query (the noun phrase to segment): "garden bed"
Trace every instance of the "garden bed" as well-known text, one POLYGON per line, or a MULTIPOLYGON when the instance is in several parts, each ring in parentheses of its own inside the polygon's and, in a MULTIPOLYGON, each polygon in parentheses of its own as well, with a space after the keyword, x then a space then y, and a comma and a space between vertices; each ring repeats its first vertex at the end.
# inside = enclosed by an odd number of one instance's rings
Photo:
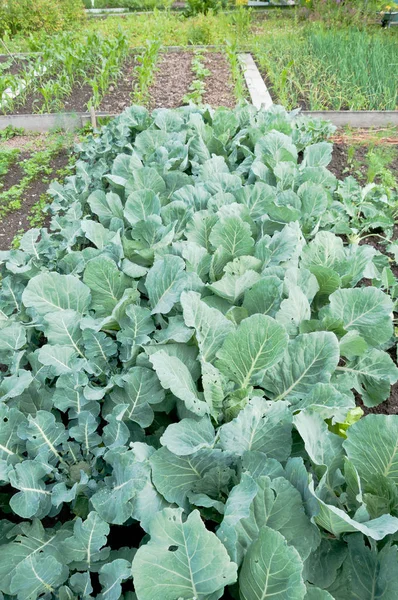
POLYGON ((183 96, 187 93, 190 85, 193 79, 193 75, 191 67, 192 57, 192 52, 168 52, 164 53, 158 65, 154 82, 149 91, 150 97, 149 104, 151 108, 175 108, 182 105, 183 96))
POLYGON ((386 581, 385 569, 396 563, 396 547, 391 543, 398 532, 395 504, 398 457, 397 387, 393 310, 398 298, 398 281, 388 268, 389 245, 373 250, 374 223, 365 208, 376 208, 387 244, 393 239, 395 207, 387 193, 336 180, 327 173, 332 148, 326 141, 334 131, 329 123, 300 118, 273 106, 267 114, 239 106, 233 113, 195 108, 194 124, 190 110, 150 115, 135 105, 81 145, 76 176, 55 187, 49 232, 29 231, 20 240, 19 250, 1 253, 0 406, 0 481, 5 533, 0 561, 0 594, 13 599, 71 592, 118 599, 133 595, 139 600, 168 597, 259 598, 277 594, 309 600, 353 598, 358 590, 395 590, 395 570, 386 581), (179 140, 174 170, 162 149, 171 148, 179 140))

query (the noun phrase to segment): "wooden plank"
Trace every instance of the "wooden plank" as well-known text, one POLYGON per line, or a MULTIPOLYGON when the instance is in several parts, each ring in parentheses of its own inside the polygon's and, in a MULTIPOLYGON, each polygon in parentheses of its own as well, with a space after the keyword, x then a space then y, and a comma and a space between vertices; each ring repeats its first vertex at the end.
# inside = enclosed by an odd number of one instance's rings
POLYGON ((253 105, 260 110, 261 106, 268 110, 273 104, 272 99, 261 75, 255 63, 251 54, 243 53, 238 55, 242 67, 245 80, 251 99, 253 105))

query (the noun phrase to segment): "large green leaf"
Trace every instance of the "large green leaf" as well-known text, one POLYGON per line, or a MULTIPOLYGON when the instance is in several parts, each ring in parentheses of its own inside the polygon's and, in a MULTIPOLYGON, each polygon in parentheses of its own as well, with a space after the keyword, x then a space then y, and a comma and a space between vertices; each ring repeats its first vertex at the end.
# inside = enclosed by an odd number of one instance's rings
POLYGON ((222 596, 225 586, 234 583, 236 579, 236 565, 230 560, 224 547, 214 534, 206 530, 198 511, 193 511, 184 523, 182 509, 164 509, 151 522, 150 533, 151 538, 148 543, 140 547, 133 561, 132 570, 135 587, 139 600, 171 600, 180 599, 217 600, 222 596))
POLYGON ((374 476, 380 474, 390 479, 398 486, 398 424, 395 415, 368 415, 350 427, 347 433, 347 439, 344 443, 344 447, 349 458, 357 469, 361 480, 365 483, 371 482, 374 476))
POLYGON ((337 290, 330 297, 330 306, 328 310, 328 315, 337 320, 341 320, 345 330, 349 331, 354 330, 358 331, 363 338, 371 345, 377 347, 388 341, 392 335, 393 331, 391 314, 393 309, 393 305, 391 299, 379 289, 371 287, 364 288, 346 289, 337 290))
POLYGON ((90 569, 92 563, 105 559, 109 553, 108 549, 101 549, 105 546, 110 529, 108 524, 100 518, 96 512, 91 512, 85 521, 79 518, 75 522, 73 530, 73 535, 65 540, 62 545, 62 555, 65 563, 78 563, 86 568, 90 569))
POLYGON ((224 456, 220 450, 203 449, 191 455, 181 456, 176 456, 165 447, 158 450, 152 455, 150 460, 152 467, 152 476, 154 484, 158 490, 168 502, 175 503, 185 509, 189 506, 187 500, 188 495, 202 479, 207 472, 214 468, 226 466, 230 461, 224 456))
POLYGON ((137 366, 129 370, 126 374, 122 376, 120 383, 122 387, 115 387, 110 396, 112 402, 117 405, 125 406, 126 409, 123 415, 123 419, 127 421, 131 420, 137 423, 142 427, 147 427, 153 422, 154 414, 151 405, 155 405, 161 402, 164 398, 164 392, 155 373, 149 369, 137 366))
POLYGON ((343 365, 337 367, 337 372, 345 374, 350 386, 354 388, 361 394, 365 406, 376 406, 388 398, 391 390, 391 385, 395 383, 398 379, 398 370, 391 357, 387 353, 377 349, 370 349, 361 356, 357 357, 343 365))
POLYGON ((85 270, 83 280, 90 289, 92 294, 92 303, 91 307, 96 313, 96 317, 105 317, 110 315, 125 291, 131 285, 131 280, 118 269, 114 261, 101 256, 90 261, 85 270))
POLYGON ((352 535, 347 538, 348 548, 348 557, 343 567, 343 574, 342 578, 347 587, 341 593, 332 586, 330 590, 336 600, 344 600, 348 598, 357 598, 359 593, 361 600, 395 600, 398 583, 397 560, 397 545, 392 546, 388 544, 378 552, 375 547, 371 548, 366 545, 362 535, 352 535))
POLYGON ((218 360, 217 365, 221 372, 237 383, 243 388, 247 387, 258 373, 269 369, 281 360, 287 344, 287 335, 283 327, 270 317, 265 315, 255 314, 241 322, 236 331, 229 334, 217 354, 218 360))
POLYGON ((266 372, 260 384, 271 397, 277 400, 287 398, 291 400, 295 398, 301 398, 310 392, 314 383, 328 383, 338 364, 339 358, 339 349, 337 337, 332 332, 316 332, 307 334, 302 334, 290 341, 283 357, 276 366, 266 372))
POLYGON ((211 232, 209 239, 211 243, 215 248, 222 247, 233 257, 247 255, 251 255, 254 245, 254 241, 252 237, 249 224, 237 217, 228 217, 219 221, 214 226, 211 232))
POLYGON ((169 355, 162 350, 150 356, 149 359, 153 366, 163 388, 168 389, 178 398, 184 402, 188 410, 201 417, 209 411, 209 407, 201 398, 201 394, 198 392, 191 374, 186 366, 178 357, 169 355))
POLYGON ((146 475, 144 466, 137 460, 133 451, 126 451, 124 445, 121 449, 111 450, 105 456, 107 463, 113 467, 112 475, 106 478, 104 483, 95 493, 91 498, 91 502, 94 508, 102 519, 107 522, 117 524, 123 524, 131 517, 133 509, 133 500, 137 493, 146 485, 146 475))
POLYGON ((55 272, 44 272, 30 279, 22 295, 22 301, 26 307, 32 307, 38 314, 43 315, 60 310, 71 309, 81 314, 87 312, 90 302, 90 289, 77 278, 72 275, 61 275, 55 272))
POLYGON ((170 452, 180 456, 184 456, 196 453, 203 448, 211 448, 215 442, 215 432, 210 420, 207 416, 198 421, 193 419, 186 418, 177 423, 169 425, 160 439, 163 446, 167 447, 170 452))
POLYGON ((283 402, 273 403, 260 398, 253 398, 234 420, 221 426, 219 430, 219 446, 224 450, 241 456, 248 451, 261 451, 271 458, 282 461, 287 459, 291 451, 291 443, 292 417, 287 404, 283 402))
POLYGON ((231 495, 226 505, 226 522, 221 525, 219 535, 221 540, 226 539, 225 544, 230 554, 239 565, 251 545, 258 537, 262 527, 266 525, 271 528, 281 533, 289 544, 296 548, 304 561, 320 543, 320 536, 316 527, 305 513, 300 492, 286 479, 282 477, 277 477, 272 480, 267 476, 257 478, 256 483, 257 490, 253 498, 251 493, 246 495, 246 505, 243 511, 244 502, 243 496, 231 495), (239 497, 238 506, 241 517, 239 521, 232 522, 231 516, 237 509, 232 505, 237 502, 239 497))
POLYGON ((342 508, 328 503, 323 500, 315 493, 313 483, 310 483, 309 489, 318 502, 319 511, 315 518, 315 522, 322 528, 336 536, 339 536, 344 533, 353 533, 360 532, 369 537, 375 540, 383 540, 387 535, 396 533, 398 530, 398 518, 385 514, 378 518, 362 522, 350 517, 342 508))
POLYGON ((23 561, 17 566, 15 576, 12 580, 10 588, 11 594, 16 595, 19 600, 31 600, 48 593, 55 592, 59 587, 67 578, 69 574, 68 568, 53 556, 45 556, 38 554, 31 557, 29 561, 23 561))
POLYGON ((276 600, 304 600, 306 589, 302 579, 302 572, 303 564, 297 551, 293 547, 288 545, 285 539, 279 532, 265 526, 260 529, 258 539, 252 544, 245 557, 239 578, 240 588, 240 595, 242 600, 265 600, 269 598, 276 600))
POLYGON ((145 283, 152 309, 152 314, 160 313, 167 314, 178 301, 186 283, 184 270, 185 264, 183 260, 176 256, 168 256, 167 259, 161 259, 156 262, 150 270, 147 275, 145 283))

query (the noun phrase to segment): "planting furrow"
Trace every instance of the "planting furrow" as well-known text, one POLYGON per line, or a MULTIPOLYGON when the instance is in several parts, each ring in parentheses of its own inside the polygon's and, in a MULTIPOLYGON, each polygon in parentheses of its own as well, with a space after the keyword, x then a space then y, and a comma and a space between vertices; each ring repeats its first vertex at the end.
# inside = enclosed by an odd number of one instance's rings
POLYGON ((210 75, 206 81, 206 87, 203 99, 204 103, 215 107, 219 106, 223 106, 231 108, 235 106, 236 102, 232 80, 231 69, 225 56, 221 53, 207 53, 205 59, 205 66, 210 71, 210 75))
POLYGON ((163 107, 166 108, 175 108, 182 105, 184 95, 188 93, 190 85, 193 81, 194 77, 191 66, 192 62, 192 52, 169 52, 164 54, 160 62, 158 71, 155 78, 154 82, 149 91, 150 95, 149 105, 151 109, 163 107))

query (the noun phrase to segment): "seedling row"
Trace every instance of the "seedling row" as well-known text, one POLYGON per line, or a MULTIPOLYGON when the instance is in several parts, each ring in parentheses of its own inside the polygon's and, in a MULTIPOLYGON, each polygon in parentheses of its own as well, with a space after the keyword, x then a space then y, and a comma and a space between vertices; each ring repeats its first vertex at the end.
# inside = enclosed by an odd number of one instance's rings
POLYGON ((189 103, 234 106, 239 96, 243 96, 242 89, 234 85, 236 64, 230 48, 219 52, 212 52, 204 49, 169 52, 156 41, 149 42, 139 51, 131 51, 123 34, 106 40, 96 33, 88 37, 86 46, 78 45, 70 50, 67 36, 61 36, 54 48, 35 56, 3 58, 0 64, 0 111, 2 115, 42 114, 64 112, 87 112, 93 110, 117 114, 133 103, 145 104, 151 107, 174 107, 189 103))

